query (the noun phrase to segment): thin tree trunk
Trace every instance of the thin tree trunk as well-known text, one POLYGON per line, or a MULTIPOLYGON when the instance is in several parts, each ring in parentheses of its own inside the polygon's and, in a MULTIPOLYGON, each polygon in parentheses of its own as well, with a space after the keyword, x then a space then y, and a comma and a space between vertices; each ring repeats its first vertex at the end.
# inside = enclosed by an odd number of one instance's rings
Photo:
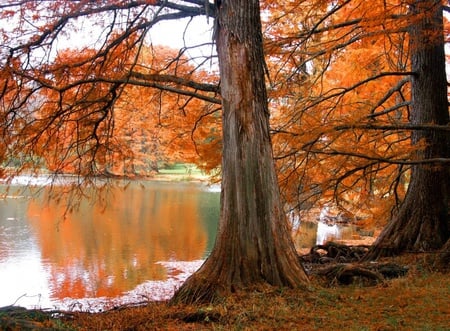
MULTIPOLYGON (((395 255, 407 251, 427 251, 440 249, 449 238, 449 181, 450 175, 448 167, 444 165, 435 164, 431 165, 416 165, 412 167, 410 182, 405 199, 398 213, 385 228, 366 257, 366 259, 375 259, 382 256, 395 255)), ((416 124, 430 124, 447 125, 449 121, 446 80, 442 8, 440 0, 416 0, 411 3, 410 7, 412 13, 410 35, 411 66, 413 73, 411 89, 412 96, 411 111, 411 123, 416 124)), ((417 159, 438 158, 449 158, 450 141, 448 133, 434 130, 412 132, 412 144, 425 143, 426 147, 417 153, 417 159)))
POLYGON ((251 288, 264 284, 268 285, 296 287, 306 284, 308 280, 303 268, 299 263, 281 201, 273 159, 269 128, 269 115, 264 76, 264 60, 260 16, 259 0, 227 0, 218 8, 217 27, 217 50, 219 58, 221 81, 221 95, 223 99, 223 148, 222 173, 221 213, 218 233, 214 249, 199 271, 192 275, 176 293, 172 301, 189 303, 203 301, 210 301, 240 289, 251 288))

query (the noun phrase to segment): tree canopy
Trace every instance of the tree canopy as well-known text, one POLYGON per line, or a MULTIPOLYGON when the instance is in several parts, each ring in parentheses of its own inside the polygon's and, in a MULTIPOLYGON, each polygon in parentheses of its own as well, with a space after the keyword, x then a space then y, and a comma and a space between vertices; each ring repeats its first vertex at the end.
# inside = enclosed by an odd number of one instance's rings
MULTIPOLYGON (((220 290, 208 288, 202 293, 208 298, 216 291, 227 291, 261 281, 276 285, 298 286, 306 281, 301 268, 295 260, 292 242, 279 238, 290 237, 286 216, 305 217, 307 211, 330 206, 338 207, 342 216, 351 221, 364 220, 366 226, 385 225, 412 193, 422 191, 425 176, 418 186, 410 185, 415 175, 426 168, 434 174, 430 193, 439 181, 437 216, 420 214, 417 219, 437 218, 442 234, 438 249, 448 238, 448 193, 449 135, 444 46, 448 41, 448 23, 441 13, 448 10, 444 1, 375 1, 349 0, 337 1, 307 0, 286 2, 226 0, 211 2, 202 0, 66 1, 11 0, 1 3, 0 94, 0 149, 1 175, 5 177, 25 171, 38 172, 43 170, 77 174, 86 178, 99 175, 148 175, 158 170, 158 162, 184 161, 194 163, 206 171, 222 170, 222 213, 218 253, 211 254, 224 270, 206 265, 203 271, 220 283, 220 290), (188 26, 195 16, 214 21, 209 42, 176 50, 152 44, 149 33, 160 21, 182 21, 188 26), (440 105, 418 93, 418 78, 431 73, 428 62, 418 61, 430 47, 439 48, 439 69, 429 78, 436 81, 440 105), (88 34, 86 26, 91 29, 87 45, 59 46, 79 34, 88 34), (216 55, 211 51, 192 59, 189 49, 201 48, 210 50, 217 46, 219 73, 215 67, 216 55), (223 255, 232 241, 238 248, 229 262, 223 255), (432 117, 434 110, 441 112, 438 117, 432 117)), ((199 292, 203 276, 190 281, 199 292)), ((179 292, 193 301, 193 288, 179 292)))

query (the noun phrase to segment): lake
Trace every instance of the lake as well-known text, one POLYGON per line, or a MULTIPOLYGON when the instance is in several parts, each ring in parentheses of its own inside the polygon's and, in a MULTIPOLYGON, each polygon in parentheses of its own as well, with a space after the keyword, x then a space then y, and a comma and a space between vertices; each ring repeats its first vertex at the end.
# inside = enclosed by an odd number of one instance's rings
MULTIPOLYGON (((117 185, 101 191, 103 195, 94 190, 86 190, 83 198, 66 196, 67 186, 65 182, 54 185, 52 192, 60 201, 49 200, 50 190, 48 180, 23 177, 13 182, 9 190, 2 186, 3 197, 0 202, 0 306, 15 305, 31 308, 44 308, 95 311, 108 309, 121 304, 169 299, 175 288, 197 269, 213 247, 219 216, 219 188, 199 183, 181 182, 139 181, 117 185), (75 200, 80 203, 72 210, 68 210, 75 200), (25 184, 32 184, 34 189, 23 188, 25 184)), ((304 222, 294 238, 298 248, 309 247, 332 238, 352 237, 353 229, 304 222)))

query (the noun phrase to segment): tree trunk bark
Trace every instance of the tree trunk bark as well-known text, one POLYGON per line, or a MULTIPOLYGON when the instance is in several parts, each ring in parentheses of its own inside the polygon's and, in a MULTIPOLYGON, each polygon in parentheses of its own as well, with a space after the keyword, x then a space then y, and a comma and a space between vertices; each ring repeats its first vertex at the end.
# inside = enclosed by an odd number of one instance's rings
MULTIPOLYGON (((413 165, 411 172, 411 178, 405 199, 398 213, 385 228, 366 257, 366 259, 375 259, 379 257, 399 254, 406 251, 427 251, 440 249, 449 238, 449 186, 450 174, 448 166, 437 164, 413 165)), ((440 0, 415 0, 410 3, 411 13, 410 41, 411 65, 413 73, 411 87, 412 100, 411 105, 411 124, 427 124, 448 125, 449 121, 446 81, 442 5, 440 0)), ((417 153, 417 159, 446 158, 450 156, 450 139, 447 132, 435 130, 417 130, 412 133, 412 144, 425 143, 426 147, 417 153)))
POLYGON ((223 148, 222 171, 221 212, 218 232, 214 249, 201 268, 188 279, 176 293, 172 301, 188 303, 211 301, 241 289, 250 288, 263 284, 294 287, 303 286, 309 281, 298 259, 281 201, 273 159, 271 142, 269 132, 269 116, 264 73, 264 59, 259 4, 259 0, 222 0, 218 10, 216 30, 216 41, 220 67, 223 114, 223 148))

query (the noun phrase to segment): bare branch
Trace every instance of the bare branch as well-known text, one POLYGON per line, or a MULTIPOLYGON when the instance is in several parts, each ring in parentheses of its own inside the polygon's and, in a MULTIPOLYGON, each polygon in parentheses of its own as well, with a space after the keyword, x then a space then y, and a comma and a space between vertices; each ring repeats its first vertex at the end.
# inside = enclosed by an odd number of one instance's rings
POLYGON ((381 72, 377 74, 360 81, 353 85, 348 87, 342 87, 336 88, 329 90, 327 94, 308 105, 304 109, 304 111, 308 109, 312 108, 327 100, 344 95, 353 90, 359 87, 377 79, 388 76, 402 76, 415 75, 415 72, 408 72, 381 72), (332 92, 336 90, 338 92, 332 92))
POLYGON ((139 86, 156 88, 157 89, 164 91, 172 92, 178 94, 187 96, 194 97, 201 100, 217 104, 221 104, 221 100, 216 98, 201 94, 197 93, 194 91, 190 91, 181 89, 148 81, 140 81, 136 80, 124 79, 123 83, 139 86))
POLYGON ((137 72, 131 72, 129 76, 145 81, 150 81, 170 83, 174 83, 180 85, 207 92, 211 92, 218 93, 219 89, 217 85, 211 84, 200 83, 185 79, 181 77, 173 75, 153 74, 148 74, 137 72))
POLYGON ((333 128, 338 131, 345 130, 361 129, 366 130, 396 130, 394 131, 403 130, 409 131, 414 130, 426 130, 450 132, 450 126, 446 125, 435 125, 431 124, 427 125, 423 124, 419 125, 404 123, 405 124, 385 125, 363 124, 358 124, 340 125, 333 128))
POLYGON ((410 77, 405 77, 397 83, 397 85, 393 87, 388 91, 386 92, 385 96, 378 101, 376 105, 372 108, 371 115, 369 115, 369 117, 373 117, 381 115, 386 113, 386 111, 381 112, 377 113, 374 113, 376 109, 382 105, 385 102, 396 92, 400 91, 403 86, 410 81, 410 77))

